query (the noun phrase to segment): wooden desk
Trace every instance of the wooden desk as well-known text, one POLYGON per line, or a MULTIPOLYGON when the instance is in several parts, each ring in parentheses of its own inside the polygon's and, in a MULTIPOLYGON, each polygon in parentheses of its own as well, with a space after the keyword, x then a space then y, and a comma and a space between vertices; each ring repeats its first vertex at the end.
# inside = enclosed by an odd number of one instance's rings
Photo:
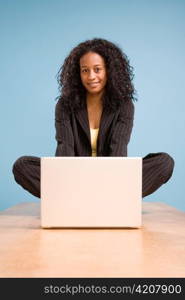
POLYGON ((40 229, 40 203, 22 203, 6 210, 0 212, 0 277, 185 277, 185 213, 162 203, 157 203, 143 202, 143 229, 40 229))

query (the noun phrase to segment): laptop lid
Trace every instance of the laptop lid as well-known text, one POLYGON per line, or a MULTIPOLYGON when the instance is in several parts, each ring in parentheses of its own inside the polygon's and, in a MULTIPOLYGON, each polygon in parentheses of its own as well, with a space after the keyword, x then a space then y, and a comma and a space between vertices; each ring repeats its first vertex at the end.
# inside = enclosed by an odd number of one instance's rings
POLYGON ((142 157, 41 157, 41 225, 43 228, 62 227, 132 227, 136 228, 141 226, 141 212, 142 190, 142 157))

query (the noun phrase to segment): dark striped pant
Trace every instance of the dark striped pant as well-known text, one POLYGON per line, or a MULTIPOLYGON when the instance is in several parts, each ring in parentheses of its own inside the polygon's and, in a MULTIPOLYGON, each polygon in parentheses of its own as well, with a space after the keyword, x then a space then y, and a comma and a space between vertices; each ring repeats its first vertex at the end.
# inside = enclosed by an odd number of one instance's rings
MULTIPOLYGON (((173 172, 174 165, 174 161, 172 157, 166 153, 162 152, 158 153, 151 153, 143 158, 143 164, 142 187, 142 197, 148 196, 159 188, 163 184, 167 182, 170 178, 173 172)), ((22 186, 25 189, 35 196, 40 198, 40 158, 32 156, 24 156, 15 161, 13 168, 13 172, 16 182, 22 186)))

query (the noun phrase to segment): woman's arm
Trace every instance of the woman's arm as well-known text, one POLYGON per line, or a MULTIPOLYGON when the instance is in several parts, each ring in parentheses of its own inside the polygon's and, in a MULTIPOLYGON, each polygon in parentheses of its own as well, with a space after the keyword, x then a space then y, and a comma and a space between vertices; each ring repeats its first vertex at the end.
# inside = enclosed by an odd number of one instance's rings
POLYGON ((74 139, 72 130, 70 120, 69 114, 62 109, 62 104, 61 100, 59 100, 56 105, 55 112, 55 123, 56 133, 57 147, 56 151, 55 156, 75 156, 74 147, 74 139))
POLYGON ((133 126, 134 112, 134 105, 132 101, 130 101, 132 100, 128 101, 122 105, 121 106, 120 113, 114 127, 109 146, 109 156, 127 156, 127 146, 129 142, 133 126))

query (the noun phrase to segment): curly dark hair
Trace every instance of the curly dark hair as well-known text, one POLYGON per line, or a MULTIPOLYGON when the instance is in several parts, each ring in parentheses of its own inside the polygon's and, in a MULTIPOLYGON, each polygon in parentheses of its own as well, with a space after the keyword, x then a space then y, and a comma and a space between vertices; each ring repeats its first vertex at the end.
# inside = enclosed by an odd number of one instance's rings
POLYGON ((98 54, 103 57, 105 62, 107 75, 107 82, 105 88, 105 92, 103 98, 103 105, 107 108, 111 110, 117 109, 120 105, 122 101, 127 101, 138 100, 134 97, 135 91, 134 87, 132 83, 133 76, 133 67, 130 66, 129 61, 127 57, 118 46, 107 40, 98 38, 94 38, 94 39, 83 42, 74 48, 66 58, 57 75, 57 78, 59 85, 60 96, 57 97, 58 100, 62 100, 64 107, 69 111, 73 111, 82 107, 86 102, 86 91, 81 81, 80 72, 80 58, 88 52, 94 52, 98 54))

